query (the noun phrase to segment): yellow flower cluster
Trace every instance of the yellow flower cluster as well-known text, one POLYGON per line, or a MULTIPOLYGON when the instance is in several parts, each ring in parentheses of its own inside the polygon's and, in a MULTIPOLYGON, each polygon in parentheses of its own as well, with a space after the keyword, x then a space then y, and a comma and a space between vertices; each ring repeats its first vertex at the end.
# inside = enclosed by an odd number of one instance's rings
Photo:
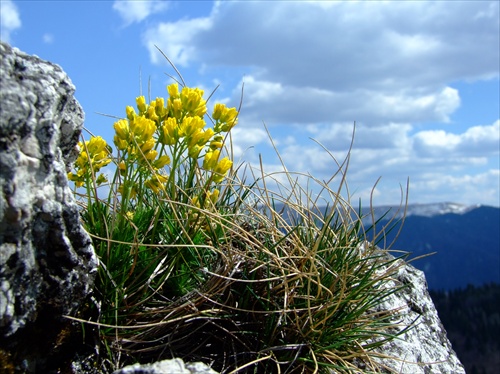
MULTIPOLYGON (((206 102, 203 98, 204 91, 197 88, 183 87, 180 91, 177 82, 166 87, 169 95, 165 106, 165 99, 157 98, 147 104, 144 95, 136 99, 138 114, 132 106, 126 107, 126 119, 121 119, 114 124, 115 133, 114 142, 118 149, 123 152, 124 156, 140 163, 155 171, 151 178, 144 182, 144 186, 157 193, 168 180, 168 176, 155 172, 172 163, 170 159, 180 156, 176 153, 187 151, 187 155, 194 160, 198 159, 203 148, 207 146, 203 163, 204 169, 213 173, 213 182, 220 183, 223 179, 232 165, 232 161, 225 157, 219 160, 224 140, 222 133, 227 132, 237 123, 237 108, 228 108, 223 104, 216 104, 212 116, 215 122, 214 128, 206 128, 204 117, 207 112, 206 102), (165 153, 167 146, 171 152, 171 157, 165 153)), ((127 163, 120 163, 120 169, 123 175, 127 174, 127 163)))
POLYGON ((220 191, 217 188, 212 191, 208 191, 201 195, 201 202, 199 196, 196 196, 191 199, 192 206, 196 207, 198 209, 194 209, 189 212, 188 217, 190 224, 194 224, 198 227, 203 227, 208 230, 208 223, 204 222, 200 222, 200 214, 199 210, 206 209, 213 211, 217 202, 219 198, 220 191))
MULTIPOLYGON (((214 205, 217 201, 219 197, 220 192, 218 189, 214 189, 211 193, 211 191, 207 191, 205 196, 204 197, 203 208, 204 208, 209 204, 214 205)), ((195 196, 192 200, 193 205, 194 205, 199 208, 202 208, 198 196, 195 196)))
MULTIPOLYGON (((117 180, 117 191, 125 199, 137 199, 146 189, 156 194, 168 191, 175 199, 176 189, 182 188, 205 197, 201 200, 216 202, 219 193, 216 188, 211 193, 212 183, 221 183, 232 166, 232 161, 227 157, 221 156, 226 134, 237 124, 237 108, 229 108, 222 104, 215 104, 212 115, 214 127, 209 129, 204 118, 207 113, 207 103, 203 97, 204 91, 197 88, 183 87, 181 91, 175 82, 167 87, 169 99, 157 98, 148 104, 144 96, 136 97, 136 107, 126 106, 126 117, 114 123, 114 143, 119 151, 116 160, 118 176, 117 180)), ((79 143, 81 151, 75 165, 75 172, 69 173, 68 176, 79 188, 90 181, 100 169, 112 161, 106 142, 100 137, 92 137, 88 142, 79 143)), ((102 173, 96 180, 98 185, 107 180, 102 173)))
MULTIPOLYGON (((74 182, 77 187, 82 187, 86 181, 90 180, 92 176, 96 176, 99 171, 105 166, 109 164, 111 160, 107 144, 105 140, 100 136, 93 137, 84 143, 80 141, 78 145, 80 149, 80 153, 75 163, 75 172, 68 172, 68 179, 74 182)), ((107 181, 106 177, 102 173, 96 177, 96 182, 98 186, 107 181)))

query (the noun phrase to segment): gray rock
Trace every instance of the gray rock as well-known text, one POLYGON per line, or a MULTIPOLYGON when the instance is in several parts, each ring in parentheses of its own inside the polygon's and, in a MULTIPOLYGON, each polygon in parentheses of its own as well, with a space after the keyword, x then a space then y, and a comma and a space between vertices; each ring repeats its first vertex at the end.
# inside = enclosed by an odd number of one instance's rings
POLYGON ((61 67, 29 55, 0 42, 1 65, 0 98, 0 194, 0 336, 14 342, 13 336, 20 332, 29 337, 41 328, 54 327, 51 323, 62 319, 61 315, 73 313, 91 289, 97 266, 97 259, 89 237, 80 224, 77 204, 67 182, 67 168, 76 158, 76 144, 82 128, 84 115, 80 106, 73 96, 75 88, 61 67))
MULTIPOLYGON (((401 260, 397 260, 399 266, 393 280, 389 281, 388 287, 398 287, 402 285, 407 285, 402 290, 384 299, 377 310, 400 310, 393 322, 399 323, 401 330, 415 322, 414 327, 405 332, 396 339, 382 346, 377 352, 387 357, 374 359, 385 367, 397 373, 406 374, 455 374, 466 373, 464 368, 453 349, 446 332, 440 320, 436 309, 428 291, 424 273, 409 264, 403 264, 401 260)), ((382 267, 379 271, 386 271, 382 267)))
POLYGON ((113 374, 218 374, 216 372, 203 363, 198 362, 185 364, 182 359, 176 358, 177 359, 165 360, 150 364, 141 365, 139 364, 130 365, 114 372, 113 374))

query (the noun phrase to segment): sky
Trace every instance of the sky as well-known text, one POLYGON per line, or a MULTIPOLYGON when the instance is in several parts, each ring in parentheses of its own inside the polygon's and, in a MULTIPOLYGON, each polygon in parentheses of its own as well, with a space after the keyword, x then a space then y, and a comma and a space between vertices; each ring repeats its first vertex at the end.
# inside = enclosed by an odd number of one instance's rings
MULTIPOLYGON (((242 103, 238 125, 232 131, 235 162, 258 167, 260 154, 265 172, 270 174, 284 170, 271 143, 276 147, 288 171, 311 175, 321 181, 328 180, 339 169, 332 155, 340 164, 347 156, 356 125, 346 178, 349 189, 342 192, 356 204, 360 198, 365 207, 372 197, 374 205, 398 204, 409 178, 409 202, 418 204, 444 202, 500 206, 500 1, 494 1, 105 1, 1 1, 1 39, 24 52, 58 64, 66 71, 76 88, 75 95, 86 113, 85 127, 112 143, 114 118, 103 115, 125 117, 125 106, 134 104, 137 96, 151 92, 151 98, 167 96, 166 87, 177 74, 155 46, 159 47, 179 69, 187 85, 204 89, 206 97, 218 86, 209 103, 221 102, 237 107, 242 103)), ((298 175, 298 182, 315 194, 320 190, 298 175)), ((333 189, 340 180, 338 174, 331 183, 333 189)))

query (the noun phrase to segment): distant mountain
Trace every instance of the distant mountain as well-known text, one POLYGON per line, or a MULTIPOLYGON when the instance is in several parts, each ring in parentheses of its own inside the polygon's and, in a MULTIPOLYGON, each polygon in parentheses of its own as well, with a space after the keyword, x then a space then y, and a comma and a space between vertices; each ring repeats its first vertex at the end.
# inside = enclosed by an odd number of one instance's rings
MULTIPOLYGON (((431 217, 446 214, 464 214, 481 206, 480 204, 474 205, 466 205, 448 202, 442 202, 444 203, 421 204, 411 204, 406 207, 406 217, 412 216, 431 217)), ((385 215, 390 218, 401 218, 404 216, 405 212, 404 206, 391 206, 388 205, 384 206, 373 207, 374 217, 379 218, 385 215)), ((363 208, 362 211, 363 217, 371 214, 371 208, 363 208)))
MULTIPOLYGON (((465 287, 470 284, 477 286, 492 282, 500 284, 500 208, 479 205, 467 206, 449 203, 440 204, 408 205, 405 222, 402 227, 400 222, 391 231, 386 234, 386 242, 390 243, 395 240, 392 248, 411 252, 410 259, 434 252, 438 252, 431 256, 416 260, 412 264, 425 272, 430 289, 441 290, 448 290, 465 287), (395 234, 402 228, 397 239, 395 234)), ((392 217, 398 208, 392 207, 380 207, 373 210, 376 218, 380 217, 390 209, 389 214, 375 226, 378 232, 387 223, 386 218, 392 217)), ((397 218, 402 217, 400 212, 397 218)))
MULTIPOLYGON (((467 287, 469 285, 479 286, 490 283, 500 284, 500 208, 478 205, 466 205, 446 202, 434 204, 411 204, 406 207, 406 217, 402 226, 402 218, 405 214, 405 207, 391 206, 381 206, 361 209, 362 222, 367 233, 367 239, 372 240, 374 232, 381 239, 385 232, 385 238, 377 244, 385 249, 392 243, 391 249, 410 252, 409 260, 436 252, 436 254, 411 261, 413 265, 425 272, 429 287, 433 290, 450 290, 467 287), (369 228, 376 222, 374 230, 369 228)), ((287 221, 293 220, 296 215, 292 213, 281 204, 276 204, 275 209, 280 212, 287 221)), ((326 207, 320 207, 315 211, 321 215, 325 215, 326 207)))

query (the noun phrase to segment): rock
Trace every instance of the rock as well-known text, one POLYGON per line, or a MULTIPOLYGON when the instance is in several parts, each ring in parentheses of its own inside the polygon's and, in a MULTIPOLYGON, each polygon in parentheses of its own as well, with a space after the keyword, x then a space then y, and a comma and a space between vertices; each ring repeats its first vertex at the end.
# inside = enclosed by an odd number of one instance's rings
POLYGON ((216 372, 203 363, 198 362, 185 364, 182 359, 177 358, 175 359, 159 361, 153 364, 147 364, 143 365, 137 364, 127 366, 114 372, 113 374, 163 374, 167 373, 172 374, 218 374, 216 372))
MULTIPOLYGON (((89 237, 80 224, 77 204, 67 181, 67 167, 77 158, 76 146, 83 124, 83 111, 73 95, 75 88, 61 67, 29 55, 0 42, 1 65, 0 98, 0 187, 2 191, 0 198, 0 334, 1 338, 0 351, 15 351, 18 358, 24 354, 31 355, 31 344, 39 344, 51 350, 49 330, 53 331, 56 339, 64 320, 61 316, 74 313, 91 289, 97 266, 97 259, 89 237)), ((31 371, 39 358, 24 357, 25 370, 31 371)))
MULTIPOLYGON (((374 359, 384 366, 391 369, 397 373, 406 374, 455 374, 466 373, 464 368, 453 349, 446 332, 439 318, 437 311, 429 294, 424 273, 409 264, 404 264, 401 260, 397 260, 400 266, 393 280, 386 286, 393 287, 407 286, 389 296, 380 303, 378 311, 401 309, 394 322, 400 323, 401 329, 411 325, 415 321, 414 327, 405 332, 398 338, 375 350, 388 358, 374 359)), ((380 268, 382 273, 386 268, 380 268)))

